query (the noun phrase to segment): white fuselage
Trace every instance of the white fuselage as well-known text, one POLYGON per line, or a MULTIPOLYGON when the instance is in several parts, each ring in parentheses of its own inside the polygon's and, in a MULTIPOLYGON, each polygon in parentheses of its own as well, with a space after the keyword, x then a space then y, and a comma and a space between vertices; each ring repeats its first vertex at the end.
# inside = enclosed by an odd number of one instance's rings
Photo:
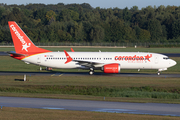
POLYGON ((101 69, 105 64, 116 63, 120 64, 122 70, 123 69, 157 69, 161 71, 166 70, 168 70, 166 69, 173 66, 177 63, 174 60, 170 59, 166 56, 161 54, 154 53, 128 52, 68 52, 71 57, 73 60, 70 62, 66 64, 65 63, 67 60, 66 56, 64 52, 49 52, 47 53, 42 53, 30 56, 23 59, 22 60, 26 62, 36 64, 42 66, 54 68, 76 68, 87 69, 91 68, 87 66, 82 64, 77 64, 79 63, 75 60, 81 61, 85 61, 89 63, 94 62, 92 63, 97 63, 99 64, 95 64, 94 67, 96 69, 101 69))

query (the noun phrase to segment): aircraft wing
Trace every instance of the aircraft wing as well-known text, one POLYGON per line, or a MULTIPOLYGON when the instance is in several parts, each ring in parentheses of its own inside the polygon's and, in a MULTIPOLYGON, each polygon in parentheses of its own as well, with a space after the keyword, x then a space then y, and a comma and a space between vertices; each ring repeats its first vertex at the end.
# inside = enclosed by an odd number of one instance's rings
POLYGON ((94 62, 88 61, 77 60, 73 60, 69 54, 64 50, 67 60, 65 63, 66 64, 72 61, 77 62, 79 63, 76 63, 82 66, 89 67, 102 67, 103 65, 103 63, 94 62))
POLYGON ((79 63, 77 63, 77 64, 88 67, 101 67, 105 64, 102 63, 94 62, 87 61, 75 60, 71 60, 79 63))

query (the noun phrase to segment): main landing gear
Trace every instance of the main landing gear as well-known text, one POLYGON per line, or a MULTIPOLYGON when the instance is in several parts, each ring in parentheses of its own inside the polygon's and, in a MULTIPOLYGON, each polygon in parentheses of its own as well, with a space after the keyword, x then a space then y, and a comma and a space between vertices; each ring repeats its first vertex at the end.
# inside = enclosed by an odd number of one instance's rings
POLYGON ((90 68, 89 74, 92 75, 94 74, 94 69, 92 68, 90 68))

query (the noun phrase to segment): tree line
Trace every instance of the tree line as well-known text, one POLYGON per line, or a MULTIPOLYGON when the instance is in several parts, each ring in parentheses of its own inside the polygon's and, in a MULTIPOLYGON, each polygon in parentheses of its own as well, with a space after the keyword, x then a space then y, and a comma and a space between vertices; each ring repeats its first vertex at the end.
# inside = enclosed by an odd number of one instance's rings
POLYGON ((78 4, 67 4, 60 3, 56 4, 51 4, 47 5, 43 4, 12 5, 0 4, 0 43, 7 43, 12 42, 10 33, 8 25, 8 21, 16 21, 18 24, 25 32, 30 38, 34 42, 82 42, 99 43, 103 42, 126 43, 169 43, 176 42, 180 43, 180 7, 174 6, 163 6, 155 7, 149 6, 140 10, 135 6, 129 9, 127 7, 123 9, 115 8, 106 8, 108 9, 98 7, 94 8, 88 3, 78 4))

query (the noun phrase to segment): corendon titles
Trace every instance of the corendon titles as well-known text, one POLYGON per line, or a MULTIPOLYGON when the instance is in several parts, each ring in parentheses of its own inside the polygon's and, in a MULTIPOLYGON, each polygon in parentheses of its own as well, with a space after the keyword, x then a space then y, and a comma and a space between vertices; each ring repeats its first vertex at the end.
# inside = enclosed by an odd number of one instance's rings
POLYGON ((24 51, 28 52, 27 47, 28 49, 31 45, 31 43, 29 43, 27 44, 23 37, 25 37, 20 35, 20 34, 13 24, 11 26, 10 24, 10 29, 11 27, 17 37, 20 41, 22 44, 22 50, 26 50, 24 51))
POLYGON ((20 35, 20 34, 13 24, 11 25, 10 26, 15 33, 15 34, 21 42, 23 44, 25 44, 26 43, 23 37, 23 36, 20 35))
POLYGON ((118 61, 127 61, 131 63, 138 62, 138 63, 142 63, 144 61, 149 61, 150 63, 150 59, 152 56, 152 54, 144 56, 136 56, 138 55, 130 56, 115 56, 115 60, 118 61))

